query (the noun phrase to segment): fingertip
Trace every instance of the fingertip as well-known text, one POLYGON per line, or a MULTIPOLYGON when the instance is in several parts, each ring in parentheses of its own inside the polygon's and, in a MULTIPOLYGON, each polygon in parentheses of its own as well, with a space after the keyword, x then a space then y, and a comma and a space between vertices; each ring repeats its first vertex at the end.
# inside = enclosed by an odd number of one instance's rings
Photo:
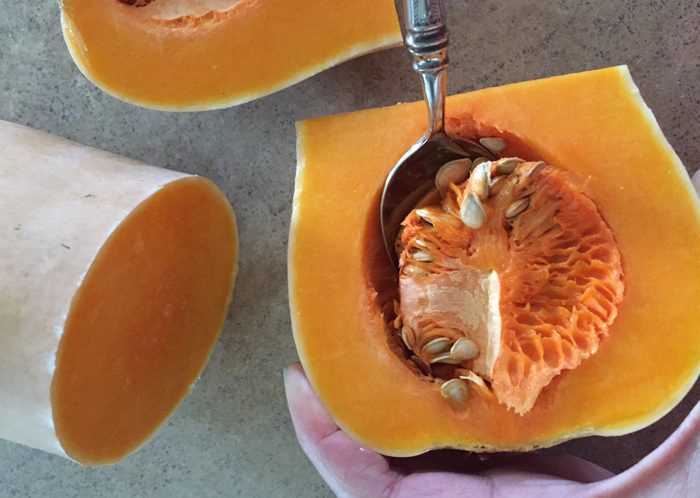
POLYGON ((300 441, 311 441, 316 442, 337 430, 337 426, 320 402, 309 382, 300 363, 294 363, 285 369, 284 374, 285 391, 288 405, 295 430, 300 441))
POLYGON ((301 377, 305 377, 304 373, 303 368, 299 362, 294 362, 283 369, 283 379, 286 387, 289 382, 299 382, 301 377))
POLYGON ((283 370, 283 377, 287 401, 293 421, 297 413, 297 401, 303 396, 302 392, 305 384, 307 382, 301 366, 297 363, 293 363, 283 370))
POLYGON ((511 465, 518 469, 534 473, 554 476, 576 482, 585 483, 590 483, 600 481, 615 476, 612 472, 598 465, 586 460, 573 455, 563 454, 527 454, 514 457, 511 465))
POLYGON ((295 407, 295 403, 300 399, 313 394, 307 380, 306 376, 300 363, 293 363, 283 370, 283 376, 285 391, 290 412, 294 415, 295 407))
POLYGON ((350 437, 340 430, 317 396, 299 363, 295 363, 284 369, 284 378, 287 400, 295 432, 302 448, 328 485, 338 494, 353 496, 379 496, 388 486, 391 481, 397 479, 397 475, 390 470, 385 459, 373 451, 364 450, 350 437))

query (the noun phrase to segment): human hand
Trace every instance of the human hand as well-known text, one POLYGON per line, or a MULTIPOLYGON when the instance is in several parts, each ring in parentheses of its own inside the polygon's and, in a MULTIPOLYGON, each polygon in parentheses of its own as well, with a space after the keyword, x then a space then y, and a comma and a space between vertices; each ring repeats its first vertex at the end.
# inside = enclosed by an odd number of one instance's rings
POLYGON ((541 455, 534 453, 492 458, 482 462, 475 454, 461 451, 438 451, 407 459, 388 458, 362 447, 337 427, 316 397, 300 365, 295 363, 285 371, 285 385, 289 409, 300 445, 331 490, 341 497, 398 498, 419 496, 516 497, 660 497, 679 498, 698 496, 700 485, 700 405, 696 406, 682 424, 667 441, 636 465, 617 476, 592 463, 574 456, 541 455))

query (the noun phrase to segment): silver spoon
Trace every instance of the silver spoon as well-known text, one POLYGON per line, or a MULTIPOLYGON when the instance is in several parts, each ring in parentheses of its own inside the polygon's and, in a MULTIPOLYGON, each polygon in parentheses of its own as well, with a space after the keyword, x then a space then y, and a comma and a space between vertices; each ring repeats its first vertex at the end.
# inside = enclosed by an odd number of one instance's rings
POLYGON ((382 234, 387 252, 395 268, 398 263, 394 248, 394 244, 400 228, 400 224, 417 203, 433 189, 435 177, 440 167, 449 161, 465 157, 482 157, 496 159, 492 152, 476 142, 450 137, 444 132, 447 54, 448 37, 442 0, 404 0, 405 34, 405 43, 413 58, 413 68, 420 75, 429 118, 427 131, 420 140, 408 150, 390 172, 385 183, 380 206, 382 234))

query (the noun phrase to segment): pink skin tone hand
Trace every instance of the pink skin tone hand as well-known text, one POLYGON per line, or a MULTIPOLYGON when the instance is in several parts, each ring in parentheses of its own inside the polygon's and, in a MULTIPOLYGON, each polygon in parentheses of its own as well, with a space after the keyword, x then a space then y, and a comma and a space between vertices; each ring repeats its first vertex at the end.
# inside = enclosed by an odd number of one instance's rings
POLYGON ((696 406, 683 423, 667 441, 632 468, 618 475, 577 457, 530 454, 492 458, 483 462, 472 453, 453 451, 437 451, 418 457, 403 459, 387 458, 360 446, 336 426, 316 396, 299 364, 294 364, 285 371, 285 386, 289 409, 300 445, 332 491, 340 497, 394 498, 399 497, 520 497, 555 498, 596 497, 615 498, 640 497, 679 498, 700 496, 700 404, 696 406))
MULTIPOLYGON (((369 497, 373 498, 462 496, 469 497, 528 497, 675 498, 700 497, 700 405, 696 405, 686 419, 667 441, 632 468, 618 475, 579 458, 571 456, 545 456, 532 453, 483 461, 466 452, 439 451, 408 459, 387 458, 360 446, 338 428, 323 407, 311 388, 300 365, 296 363, 285 371, 285 385, 288 403, 298 440, 308 457, 331 489, 340 497, 369 497)), ((700 170, 692 177, 695 188, 700 193, 700 170)))

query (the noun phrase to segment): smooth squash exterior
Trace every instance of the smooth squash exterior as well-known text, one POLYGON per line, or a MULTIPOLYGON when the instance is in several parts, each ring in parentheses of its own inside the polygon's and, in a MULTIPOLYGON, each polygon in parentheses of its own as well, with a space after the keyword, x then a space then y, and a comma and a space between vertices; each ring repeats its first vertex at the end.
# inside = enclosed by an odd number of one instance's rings
POLYGON ((116 0, 62 0, 61 7, 64 37, 74 60, 89 80, 117 98, 146 107, 167 110, 196 110, 226 107, 252 100, 291 85, 352 57, 399 44, 401 37, 394 1, 388 0, 246 0, 225 2, 230 8, 204 13, 164 19, 158 9, 172 0, 157 0, 145 7, 134 7, 116 0))
POLYGON ((638 93, 626 67, 617 67, 482 90, 447 99, 448 130, 510 136, 545 162, 567 168, 583 179, 617 240, 625 273, 626 293, 617 318, 596 355, 555 378, 524 417, 509 411, 493 397, 473 389, 464 410, 456 410, 440 396, 438 387, 419 378, 392 350, 378 307, 373 271, 385 258, 377 224, 379 194, 388 171, 424 130, 425 112, 422 102, 310 120, 298 124, 298 164, 289 251, 289 279, 293 329, 298 352, 310 381, 339 426, 366 445, 387 455, 407 456, 442 447, 476 450, 526 450, 585 435, 618 435, 640 429, 666 414, 694 384, 700 368, 700 270, 696 253, 700 244, 700 204, 685 170, 638 93))
POLYGON ((237 232, 232 208, 217 186, 203 178, 152 167, 56 138, 34 130, 0 121, 0 145, 4 152, 0 160, 0 224, 5 231, 0 244, 0 437, 69 458, 87 465, 115 463, 145 443, 191 389, 214 346, 226 316, 237 265, 237 232))

